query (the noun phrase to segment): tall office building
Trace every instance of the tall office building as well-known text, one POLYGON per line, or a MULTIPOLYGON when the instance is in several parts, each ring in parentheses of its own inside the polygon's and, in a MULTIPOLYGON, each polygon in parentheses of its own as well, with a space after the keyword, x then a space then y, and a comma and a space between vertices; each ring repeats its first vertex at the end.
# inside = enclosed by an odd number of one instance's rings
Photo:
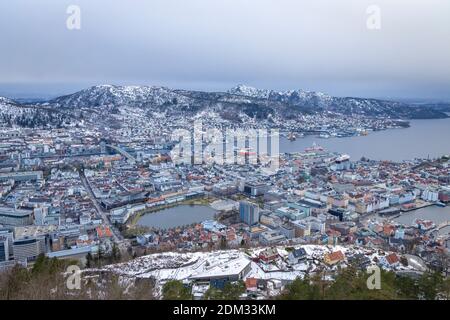
POLYGON ((19 209, 12 207, 0 206, 0 224, 6 226, 25 226, 33 224, 33 211, 28 209, 19 209))
POLYGON ((8 261, 9 259, 9 240, 8 238, 4 236, 0 236, 0 262, 8 261))
POLYGON ((259 221, 259 206, 256 204, 246 201, 241 201, 239 207, 240 216, 240 220, 250 226, 257 224, 259 221))
POLYGON ((45 237, 33 237, 31 238, 26 238, 14 241, 13 246, 14 259, 19 262, 24 262, 26 263, 34 261, 41 254, 46 252, 46 241, 45 237))
POLYGON ((0 238, 2 237, 6 237, 8 240, 8 250, 10 255, 12 255, 13 251, 13 246, 14 238, 13 231, 7 228, 0 228, 0 238))

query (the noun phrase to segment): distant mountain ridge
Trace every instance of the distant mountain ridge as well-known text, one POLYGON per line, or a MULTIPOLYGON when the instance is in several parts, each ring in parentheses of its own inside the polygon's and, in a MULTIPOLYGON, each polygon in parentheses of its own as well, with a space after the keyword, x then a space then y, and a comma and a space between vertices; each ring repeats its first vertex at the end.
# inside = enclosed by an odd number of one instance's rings
POLYGON ((404 103, 377 99, 348 97, 334 97, 324 93, 300 90, 278 91, 255 88, 243 85, 238 85, 225 92, 207 92, 187 90, 180 90, 154 86, 132 86, 98 85, 71 94, 58 97, 49 101, 24 104, 19 103, 9 99, 0 97, 0 121, 2 116, 14 118, 16 114, 23 113, 23 109, 32 110, 35 114, 51 110, 64 113, 65 117, 70 117, 71 113, 92 109, 97 110, 107 109, 111 111, 118 107, 125 107, 139 108, 146 112, 164 112, 167 116, 174 115, 194 116, 206 112, 214 112, 221 117, 231 121, 239 121, 243 114, 248 117, 261 120, 276 116, 280 119, 295 119, 305 114, 317 114, 326 113, 344 117, 357 116, 398 119, 443 118, 448 117, 443 111, 421 105, 411 105, 404 103))
POLYGON ((315 92, 300 90, 279 91, 257 89, 243 85, 238 85, 227 92, 232 94, 245 96, 279 102, 300 107, 313 107, 317 110, 328 111, 349 115, 356 114, 370 116, 381 116, 410 119, 419 118, 439 118, 446 116, 433 110, 426 111, 424 107, 420 107, 400 102, 379 99, 350 97, 334 97, 321 92, 315 92))
POLYGON ((319 92, 313 92, 301 90, 278 91, 263 89, 259 89, 241 84, 229 90, 228 89, 228 93, 236 95, 240 95, 245 96, 262 99, 275 100, 287 102, 303 101, 304 102, 310 101, 314 99, 325 101, 329 101, 333 98, 326 94, 319 92))
POLYGON ((162 109, 161 107, 197 110, 209 107, 214 109, 221 108, 220 104, 244 109, 259 107, 261 116, 268 113, 290 116, 294 113, 318 113, 327 111, 345 115, 361 115, 368 116, 412 119, 417 118, 441 118, 447 115, 434 110, 426 110, 424 106, 411 105, 399 102, 376 99, 349 97, 335 97, 319 92, 311 92, 302 90, 278 91, 259 89, 243 85, 239 85, 225 92, 207 92, 183 90, 175 90, 164 87, 102 85, 93 87, 65 96, 59 97, 48 102, 51 105, 59 107, 98 107, 108 105, 125 105, 137 107, 162 109))

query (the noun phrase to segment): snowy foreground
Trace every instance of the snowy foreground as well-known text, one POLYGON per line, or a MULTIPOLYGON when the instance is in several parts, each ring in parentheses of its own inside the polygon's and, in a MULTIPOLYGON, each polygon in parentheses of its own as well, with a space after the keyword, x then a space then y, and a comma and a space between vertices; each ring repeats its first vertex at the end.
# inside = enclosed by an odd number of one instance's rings
POLYGON ((304 245, 294 247, 295 249, 302 248, 307 252, 304 258, 294 262, 288 254, 293 250, 287 251, 285 247, 272 247, 278 255, 269 262, 260 259, 260 254, 269 248, 245 249, 219 251, 184 253, 171 252, 147 255, 125 263, 109 265, 99 270, 88 270, 91 271, 112 272, 124 278, 154 278, 159 289, 167 280, 178 280, 186 282, 215 278, 228 277, 233 274, 245 281, 250 278, 260 279, 275 284, 274 288, 283 286, 298 277, 302 277, 307 273, 313 273, 319 269, 336 270, 337 266, 344 267, 353 256, 364 256, 367 263, 365 267, 372 265, 377 265, 383 268, 398 271, 421 271, 417 264, 411 263, 406 266, 386 258, 393 253, 373 249, 358 247, 331 246, 323 245, 304 245), (342 251, 344 258, 340 262, 331 264, 326 262, 324 257, 336 251, 342 251))

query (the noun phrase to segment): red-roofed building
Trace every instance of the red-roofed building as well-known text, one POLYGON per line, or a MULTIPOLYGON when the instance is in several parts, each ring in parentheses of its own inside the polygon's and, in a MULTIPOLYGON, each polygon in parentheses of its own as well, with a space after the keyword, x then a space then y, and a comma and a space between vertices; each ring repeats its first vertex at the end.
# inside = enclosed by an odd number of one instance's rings
POLYGON ((325 254, 324 258, 324 262, 329 265, 334 265, 345 260, 345 257, 341 250, 339 250, 334 252, 325 254))
POLYGON ((400 260, 397 254, 393 253, 389 254, 390 255, 385 256, 385 260, 388 265, 392 267, 395 266, 397 266, 399 264, 400 260))
POLYGON ((256 278, 247 278, 245 281, 245 285, 247 290, 253 291, 257 290, 257 286, 258 282, 256 278))
POLYGON ((395 232, 395 227, 392 225, 384 225, 383 228, 383 233, 384 235, 390 237, 388 236, 392 236, 395 232))
POLYGON ((276 248, 269 248, 267 249, 266 249, 261 252, 260 251, 259 258, 262 260, 267 263, 275 260, 279 257, 278 252, 276 248))
POLYGON ((107 226, 103 228, 100 226, 96 228, 97 236, 100 239, 107 238, 111 238, 113 236, 111 231, 109 227, 107 227, 107 226))

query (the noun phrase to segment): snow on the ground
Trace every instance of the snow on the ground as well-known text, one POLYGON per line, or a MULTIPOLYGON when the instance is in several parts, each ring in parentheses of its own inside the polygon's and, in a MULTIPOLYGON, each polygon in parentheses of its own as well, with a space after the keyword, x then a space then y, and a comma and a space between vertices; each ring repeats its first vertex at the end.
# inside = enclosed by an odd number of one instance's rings
MULTIPOLYGON (((265 248, 203 252, 182 253, 172 252, 153 254, 137 258, 128 262, 106 266, 100 271, 110 271, 123 276, 144 278, 153 277, 159 283, 174 279, 179 280, 189 280, 193 278, 204 278, 210 276, 223 276, 221 275, 244 273, 244 279, 251 277, 268 280, 276 280, 291 281, 298 277, 303 277, 306 272, 314 272, 319 265, 321 265, 325 254, 341 250, 347 258, 357 254, 364 254, 374 265, 376 261, 382 261, 385 253, 379 250, 351 246, 299 245, 294 248, 303 247, 307 254, 307 258, 288 269, 285 260, 289 254, 285 247, 276 247, 280 257, 279 261, 272 263, 255 262, 254 260, 265 248), (247 272, 242 272, 245 268, 247 272)), ((410 269, 414 266, 405 267, 397 266, 398 271, 403 268, 410 269)))

